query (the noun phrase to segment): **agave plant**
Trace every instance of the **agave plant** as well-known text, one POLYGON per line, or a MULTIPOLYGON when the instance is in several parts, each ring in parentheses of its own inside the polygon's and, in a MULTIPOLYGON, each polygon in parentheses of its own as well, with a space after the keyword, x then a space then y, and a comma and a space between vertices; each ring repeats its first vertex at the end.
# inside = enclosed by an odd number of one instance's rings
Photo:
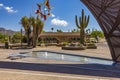
POLYGON ((85 41, 84 39, 85 37, 85 29, 88 25, 90 17, 88 14, 88 18, 84 13, 84 10, 82 8, 82 13, 80 18, 79 16, 79 20, 78 22, 78 17, 76 15, 75 18, 76 25, 80 30, 80 43, 84 45, 85 41))

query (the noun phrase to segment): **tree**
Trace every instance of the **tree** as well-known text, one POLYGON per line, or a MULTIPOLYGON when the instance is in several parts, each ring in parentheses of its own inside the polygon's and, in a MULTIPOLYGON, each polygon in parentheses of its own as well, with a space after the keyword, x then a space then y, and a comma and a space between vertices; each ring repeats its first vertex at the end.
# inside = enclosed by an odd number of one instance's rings
POLYGON ((1 32, 0 35, 0 39, 4 38, 4 36, 1 32))
POLYGON ((0 33, 0 42, 4 43, 4 42, 8 41, 9 37, 9 35, 0 33))
POLYGON ((88 25, 90 17, 88 14, 88 18, 85 14, 84 16, 84 10, 82 8, 82 13, 80 18, 79 19, 79 24, 78 21, 78 17, 76 15, 75 18, 76 25, 80 30, 80 43, 84 45, 84 44, 85 40, 84 42, 85 34, 85 29, 88 25))
POLYGON ((64 32, 61 30, 57 29, 57 32, 64 32))
POLYGON ((28 47, 30 44, 30 40, 31 28, 30 27, 31 23, 28 17, 24 16, 23 18, 22 16, 21 23, 22 25, 25 30, 25 33, 27 40, 28 47))
POLYGON ((36 37, 35 39, 36 39, 34 47, 36 47, 36 43, 38 40, 39 33, 40 35, 42 31, 44 26, 44 22, 38 17, 40 16, 37 16, 36 21, 36 35, 35 33, 36 37))
POLYGON ((73 29, 72 32, 77 32, 76 29, 73 29))
POLYGON ((17 32, 13 34, 12 39, 12 43, 20 43, 21 41, 21 33, 19 32, 17 32))
POLYGON ((28 45, 30 45, 30 35, 32 30, 32 39, 33 47, 36 47, 36 45, 38 38, 39 34, 41 33, 43 29, 44 23, 39 17, 38 15, 36 18, 31 16, 30 18, 29 18, 25 16, 21 19, 21 23, 25 30, 25 32, 27 40, 28 45))
POLYGON ((4 42, 4 36, 1 32, 0 35, 0 42, 4 42))
POLYGON ((51 29, 53 33, 54 28, 52 27, 51 29))
POLYGON ((31 17, 30 18, 31 24, 33 28, 33 46, 35 49, 36 45, 38 38, 39 34, 42 32, 44 24, 42 20, 39 19, 39 16, 35 17, 37 18, 31 17))
POLYGON ((42 30, 42 32, 47 32, 44 30, 42 30))
POLYGON ((90 29, 86 29, 86 33, 89 34, 90 34, 90 29))
POLYGON ((104 38, 104 33, 102 31, 94 30, 96 31, 92 31, 90 35, 91 35, 91 37, 95 38, 97 36, 101 38, 104 38))
POLYGON ((28 45, 30 45, 30 39, 31 27, 32 25, 33 31, 32 35, 33 41, 33 47, 36 47, 37 40, 39 35, 42 31, 44 24, 44 22, 43 22, 44 21, 46 20, 49 15, 50 17, 51 12, 50 14, 51 7, 49 3, 49 0, 46 0, 46 1, 39 4, 37 4, 38 8, 35 13, 38 15, 36 18, 32 17, 29 18, 25 16, 21 19, 21 23, 24 28, 26 33, 27 41, 28 45), (42 18, 43 20, 43 21, 42 21, 42 18))

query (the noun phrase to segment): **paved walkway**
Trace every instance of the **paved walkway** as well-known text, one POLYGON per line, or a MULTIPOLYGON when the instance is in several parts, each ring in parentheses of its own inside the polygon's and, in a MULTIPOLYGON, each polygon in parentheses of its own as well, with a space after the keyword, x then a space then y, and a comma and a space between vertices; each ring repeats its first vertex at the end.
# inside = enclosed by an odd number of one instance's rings
POLYGON ((36 50, 47 50, 59 52, 63 52, 71 54, 75 54, 82 55, 98 57, 111 59, 111 56, 107 45, 104 41, 103 43, 96 44, 98 45, 98 49, 90 49, 79 51, 75 51, 63 50, 62 51, 60 47, 51 46, 53 47, 38 47, 34 49, 12 49, 14 50, 10 49, 6 50, 7 49, 0 49, 0 79, 3 80, 28 80, 26 79, 32 80, 36 79, 37 80, 73 80, 119 80, 120 74, 120 69, 114 66, 105 65, 93 64, 86 64, 74 62, 57 61, 53 60, 40 60, 31 58, 27 58, 15 60, 12 60, 6 59, 10 53, 24 52, 28 52, 36 50))

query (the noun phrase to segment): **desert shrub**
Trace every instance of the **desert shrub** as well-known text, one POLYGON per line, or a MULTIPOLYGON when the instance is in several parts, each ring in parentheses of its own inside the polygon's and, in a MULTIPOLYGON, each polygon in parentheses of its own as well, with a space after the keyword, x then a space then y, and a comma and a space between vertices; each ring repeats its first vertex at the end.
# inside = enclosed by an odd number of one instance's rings
POLYGON ((69 44, 68 42, 63 42, 62 44, 65 46, 69 44))
POLYGON ((12 39, 12 43, 20 43, 21 41, 21 33, 19 32, 17 32, 13 34, 12 39))
POLYGON ((95 30, 97 31, 92 31, 90 35, 93 39, 94 38, 97 36, 101 38, 104 38, 104 35, 102 31, 95 30))
POLYGON ((27 43, 27 38, 24 36, 22 36, 22 41, 23 43, 27 43))

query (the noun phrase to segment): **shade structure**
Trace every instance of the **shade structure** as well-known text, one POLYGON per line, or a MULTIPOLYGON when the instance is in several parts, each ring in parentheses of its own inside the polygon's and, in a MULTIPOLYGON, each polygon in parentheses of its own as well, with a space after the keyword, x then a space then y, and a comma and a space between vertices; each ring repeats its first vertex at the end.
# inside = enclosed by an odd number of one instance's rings
POLYGON ((113 61, 118 62, 120 62, 120 0, 79 0, 85 4, 94 16, 98 22, 100 26, 104 33, 106 39, 109 46, 110 51, 112 56, 113 61))

